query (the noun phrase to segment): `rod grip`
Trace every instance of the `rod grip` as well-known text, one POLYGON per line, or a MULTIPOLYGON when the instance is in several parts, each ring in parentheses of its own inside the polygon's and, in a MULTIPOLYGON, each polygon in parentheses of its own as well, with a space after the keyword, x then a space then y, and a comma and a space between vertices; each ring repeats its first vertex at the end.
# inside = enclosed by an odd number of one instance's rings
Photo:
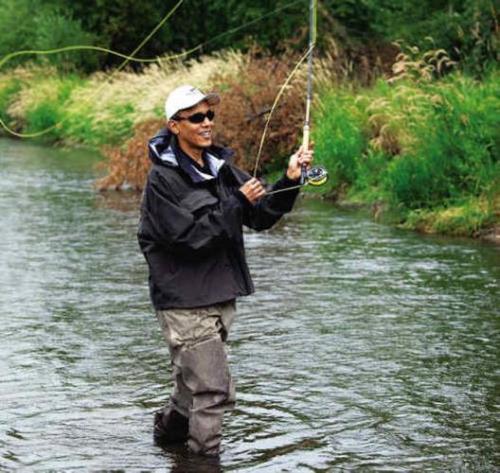
MULTIPOLYGON (((309 143, 310 129, 308 125, 304 125, 303 130, 303 135, 302 146, 304 151, 309 149, 309 143)), ((301 164, 301 171, 300 184, 303 185, 306 183, 307 177, 307 169, 305 164, 301 164)))

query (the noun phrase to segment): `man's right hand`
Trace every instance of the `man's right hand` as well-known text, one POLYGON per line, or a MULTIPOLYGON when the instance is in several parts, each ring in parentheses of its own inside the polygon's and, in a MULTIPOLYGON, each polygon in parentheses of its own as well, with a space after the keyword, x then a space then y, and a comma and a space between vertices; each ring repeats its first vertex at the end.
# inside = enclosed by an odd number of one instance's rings
POLYGON ((266 191, 264 187, 258 179, 254 178, 249 179, 244 185, 240 187, 239 191, 246 197, 249 202, 253 205, 265 195, 266 191))

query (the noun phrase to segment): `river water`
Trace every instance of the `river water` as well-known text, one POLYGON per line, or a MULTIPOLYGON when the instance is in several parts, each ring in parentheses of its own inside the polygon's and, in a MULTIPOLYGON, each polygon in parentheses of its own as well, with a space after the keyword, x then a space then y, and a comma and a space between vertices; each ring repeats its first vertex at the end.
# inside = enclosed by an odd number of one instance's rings
POLYGON ((364 215, 342 211, 323 201, 304 201, 270 233, 247 233, 247 252, 258 293, 238 302, 239 313, 228 347, 232 371, 237 383, 238 401, 236 410, 226 417, 222 458, 216 463, 190 457, 182 448, 162 450, 152 442, 152 413, 166 401, 169 391, 168 352, 148 300, 146 267, 135 240, 138 198, 131 193, 97 194, 92 188, 97 158, 86 151, 63 151, 22 142, 0 140, 0 471, 38 471, 307 472, 364 471, 498 471, 500 464, 498 420, 499 315, 500 252, 494 247, 471 241, 422 236, 377 224, 364 215))

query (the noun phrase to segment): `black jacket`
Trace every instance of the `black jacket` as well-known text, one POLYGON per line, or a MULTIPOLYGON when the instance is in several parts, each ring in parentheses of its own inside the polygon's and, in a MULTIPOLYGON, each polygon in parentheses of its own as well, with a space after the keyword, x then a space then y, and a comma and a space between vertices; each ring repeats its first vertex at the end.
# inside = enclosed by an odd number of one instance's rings
MULTIPOLYGON (((267 196, 252 206, 238 189, 251 176, 228 162, 233 153, 228 149, 212 146, 204 153, 209 175, 194 166, 178 146, 176 138, 164 129, 149 141, 149 154, 153 164, 149 174, 143 196, 138 234, 139 243, 150 270, 149 280, 150 294, 155 309, 184 308, 200 307, 231 300, 252 293, 254 289, 245 258, 242 225, 258 230, 268 229, 285 213, 291 210, 298 193, 298 189, 267 196)), ((284 177, 272 186, 272 190, 293 186, 297 183, 284 177)))

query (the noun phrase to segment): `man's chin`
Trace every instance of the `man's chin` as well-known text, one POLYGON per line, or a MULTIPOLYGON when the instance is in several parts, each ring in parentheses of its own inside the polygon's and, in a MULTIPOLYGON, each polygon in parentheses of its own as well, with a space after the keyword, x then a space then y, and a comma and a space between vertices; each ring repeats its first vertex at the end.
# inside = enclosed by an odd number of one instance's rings
POLYGON ((208 140, 203 140, 203 142, 198 145, 202 148, 207 148, 211 146, 212 144, 212 139, 206 139, 208 140))

